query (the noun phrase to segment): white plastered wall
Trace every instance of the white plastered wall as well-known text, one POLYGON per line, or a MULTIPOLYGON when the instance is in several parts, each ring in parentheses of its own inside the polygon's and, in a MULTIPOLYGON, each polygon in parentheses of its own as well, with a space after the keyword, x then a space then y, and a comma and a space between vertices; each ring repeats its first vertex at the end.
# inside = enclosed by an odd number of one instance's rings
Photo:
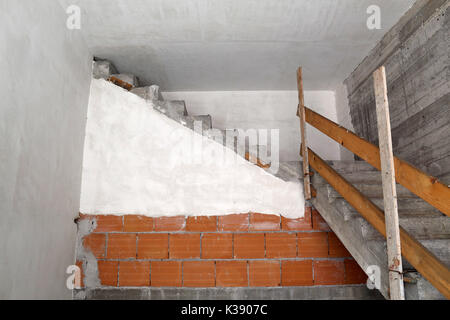
POLYGON ((74 263, 74 253, 77 228, 74 219, 78 214, 79 206, 84 134, 91 73, 92 59, 79 30, 70 30, 66 28, 67 15, 58 2, 53 0, 1 0, 0 5, 0 151, 0 299, 62 299, 71 297, 71 291, 66 286, 66 268, 74 263))

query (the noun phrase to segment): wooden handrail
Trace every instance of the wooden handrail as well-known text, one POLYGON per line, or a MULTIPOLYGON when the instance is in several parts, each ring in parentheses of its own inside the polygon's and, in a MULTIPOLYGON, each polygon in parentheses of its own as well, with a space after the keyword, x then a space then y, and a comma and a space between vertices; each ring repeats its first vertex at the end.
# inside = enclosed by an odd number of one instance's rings
MULTIPOLYGON (((394 156, 395 175, 396 181, 415 194, 448 216, 450 216, 450 188, 443 184, 435 178, 429 175, 400 159, 394 156)), ((342 127, 308 108, 305 107, 306 117, 306 122, 319 130, 379 170, 381 169, 379 148, 373 144, 359 137, 352 132, 342 127)))
MULTIPOLYGON (((386 238, 386 229, 384 213, 372 202, 334 170, 329 165, 310 149, 308 147, 309 164, 339 193, 378 231, 386 238)), ((443 264, 429 251, 403 229, 400 226, 400 236, 403 256, 437 289, 448 299, 450 299, 450 270, 443 264)))

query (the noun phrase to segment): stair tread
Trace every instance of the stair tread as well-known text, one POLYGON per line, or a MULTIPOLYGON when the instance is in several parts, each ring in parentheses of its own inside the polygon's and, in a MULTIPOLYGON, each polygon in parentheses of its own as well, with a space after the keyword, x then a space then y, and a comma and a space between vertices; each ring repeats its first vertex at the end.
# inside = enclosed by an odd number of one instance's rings
MULTIPOLYGON (((417 240, 421 239, 425 240, 438 239, 450 239, 450 218, 442 216, 444 217, 415 217, 399 218, 399 225, 403 228, 417 240)), ((384 239, 384 237, 377 231, 361 216, 355 218, 361 220, 361 226, 364 238, 368 240, 377 239, 384 239)))
POLYGON ((330 160, 332 161, 326 161, 333 169, 340 173, 365 172, 377 172, 378 170, 374 167, 365 161, 334 161, 330 160))
MULTIPOLYGON (((449 250, 450 246, 450 239, 418 239, 419 242, 431 252, 443 263, 448 267, 450 267, 450 254, 449 250)), ((379 246, 382 248, 382 252, 387 255, 386 242, 385 240, 377 239, 375 240, 369 240, 368 243, 371 243, 371 246, 379 246)), ((404 270, 410 270, 415 269, 407 260, 403 258, 403 266, 404 270)))
POLYGON ((130 92, 141 97, 141 98, 155 102, 159 100, 159 86, 155 85, 150 85, 152 86, 138 87, 134 88, 130 90, 130 92))
MULTIPOLYGON (((383 188, 381 184, 372 184, 360 183, 356 183, 352 185, 356 188, 368 198, 383 198, 383 188)), ((397 184, 396 188, 397 194, 397 198, 413 198, 418 197, 401 185, 397 184)), ((329 194, 330 198, 340 198, 342 197, 335 189, 330 186, 329 189, 329 194)))
MULTIPOLYGON (((427 203, 420 199, 416 198, 412 199, 398 199, 398 209, 399 217, 415 217, 413 216, 440 217, 444 215, 433 207, 427 203)), ((360 216, 359 212, 350 205, 345 199, 341 198, 336 198, 331 202, 346 216, 347 220, 353 216, 360 216)), ((376 205, 381 209, 383 209, 383 199, 372 199, 372 202, 376 205)))

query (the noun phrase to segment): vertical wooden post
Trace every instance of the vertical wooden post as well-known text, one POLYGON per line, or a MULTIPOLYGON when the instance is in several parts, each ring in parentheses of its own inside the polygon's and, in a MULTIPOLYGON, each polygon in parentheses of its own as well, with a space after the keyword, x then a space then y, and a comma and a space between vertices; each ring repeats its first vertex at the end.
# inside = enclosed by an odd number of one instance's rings
POLYGON ((310 177, 308 155, 307 148, 308 148, 306 136, 305 114, 304 95, 303 90, 302 73, 302 69, 300 66, 297 71, 297 76, 298 94, 299 102, 298 107, 297 114, 300 118, 301 143, 301 149, 300 154, 303 159, 304 190, 305 198, 307 200, 311 199, 311 192, 310 177))
POLYGON ((401 250, 396 188, 394 161, 392 146, 391 130, 390 121, 385 69, 383 65, 373 73, 375 96, 378 127, 379 143, 384 204, 386 231, 389 276, 390 296, 391 300, 404 300, 403 272, 401 254, 401 250))

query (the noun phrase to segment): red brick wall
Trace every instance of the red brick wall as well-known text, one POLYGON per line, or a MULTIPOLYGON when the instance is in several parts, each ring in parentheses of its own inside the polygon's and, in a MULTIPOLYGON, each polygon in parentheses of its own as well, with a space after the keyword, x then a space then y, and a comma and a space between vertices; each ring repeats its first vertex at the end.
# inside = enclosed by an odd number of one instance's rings
MULTIPOLYGON (((103 216, 82 215, 80 219, 97 219, 97 229, 82 239, 84 248, 91 251, 97 257, 99 278, 102 286, 209 287, 240 287, 338 285, 366 283, 366 276, 322 218, 317 211, 307 208, 304 219, 288 219, 275 215, 265 215, 256 213, 206 217, 175 217, 153 218, 133 215, 119 216, 103 216)), ((82 261, 77 261, 78 265, 82 265, 82 261)))

